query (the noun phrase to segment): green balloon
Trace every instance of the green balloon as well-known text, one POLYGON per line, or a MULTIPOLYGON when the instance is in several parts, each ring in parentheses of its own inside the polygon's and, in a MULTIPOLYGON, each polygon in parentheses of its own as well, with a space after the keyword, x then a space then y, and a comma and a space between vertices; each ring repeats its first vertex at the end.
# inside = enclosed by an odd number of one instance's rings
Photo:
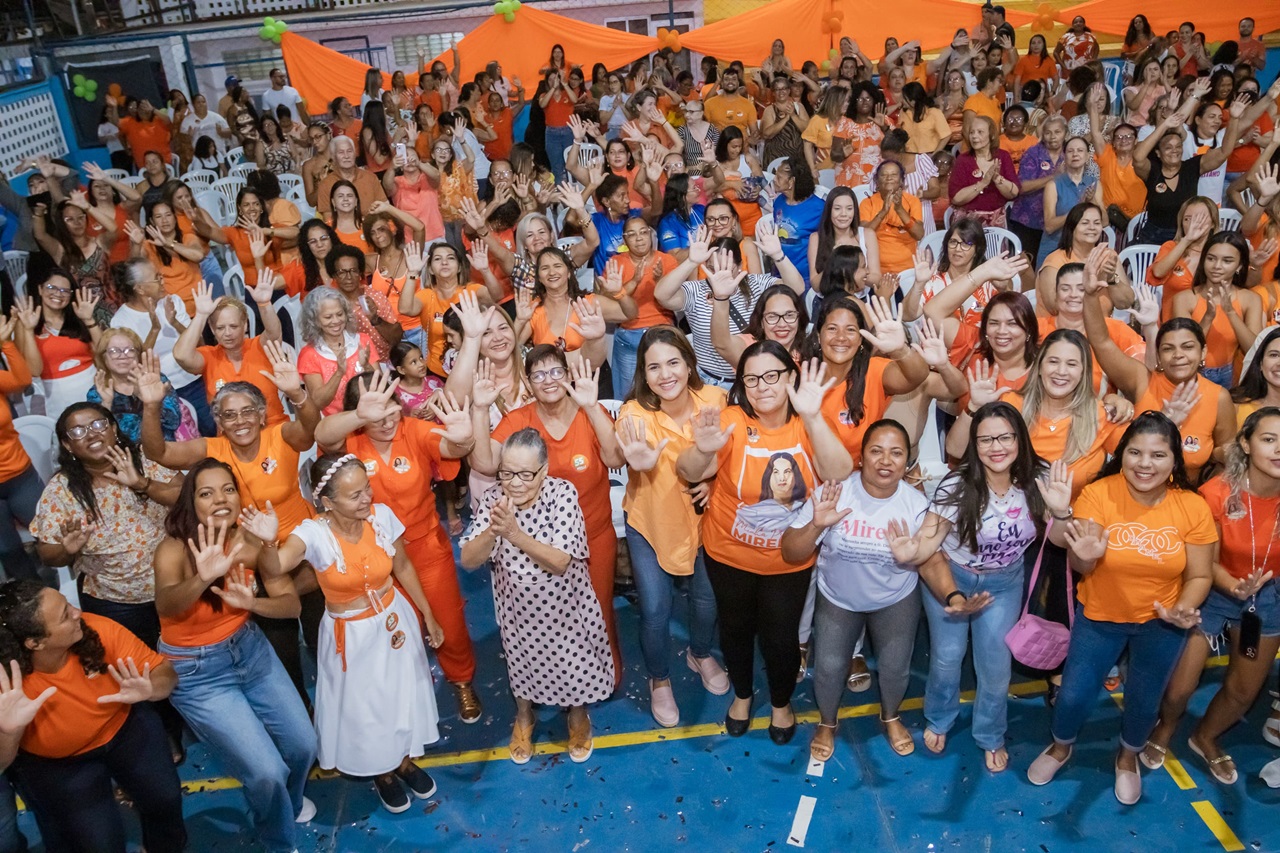
POLYGON ((273 27, 277 20, 269 16, 264 18, 263 22, 263 26, 269 28, 273 27))
POLYGON ((84 87, 80 85, 76 85, 73 89, 73 94, 77 97, 84 97, 85 93, 84 87))
POLYGON ((96 92, 98 88, 98 82, 95 80, 89 79, 85 80, 83 85, 87 92, 96 92))
POLYGON ((96 101, 96 92, 91 91, 86 93, 84 97, 86 101, 91 102, 96 101))
POLYGON ((509 4, 512 10, 513 11, 517 11, 521 8, 522 4, 521 0, 510 0, 509 4))
POLYGON ((503 16, 505 22, 510 23, 514 22, 516 17, 514 12, 507 11, 503 16))
POLYGON ((278 33, 273 33, 271 40, 276 44, 280 44, 282 41, 282 36, 278 33))
POLYGON ((264 25, 259 31, 259 35, 262 40, 271 40, 274 35, 274 30, 264 25))
POLYGON ((83 85, 86 78, 81 74, 75 74, 72 79, 74 85, 77 86, 83 85))
POLYGON ((282 34, 286 31, 287 27, 287 23, 283 20, 277 20, 275 24, 274 28, 277 34, 282 34))
POLYGON ((503 14, 504 10, 503 8, 504 4, 503 2, 498 2, 493 4, 493 14, 498 15, 503 14))

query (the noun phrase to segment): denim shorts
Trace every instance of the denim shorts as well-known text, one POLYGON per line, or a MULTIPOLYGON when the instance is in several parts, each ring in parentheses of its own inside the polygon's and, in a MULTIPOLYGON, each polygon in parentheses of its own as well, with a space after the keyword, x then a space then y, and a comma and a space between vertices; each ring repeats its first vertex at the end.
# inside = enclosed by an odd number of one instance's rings
MULTIPOLYGON (((1228 626, 1239 626, 1241 615, 1249 605, 1248 601, 1241 601, 1214 588, 1200 608, 1201 620, 1200 630, 1211 638, 1223 634, 1228 626)), ((1257 613, 1262 620, 1262 636, 1280 636, 1280 583, 1271 580, 1257 593, 1255 605, 1257 613)))

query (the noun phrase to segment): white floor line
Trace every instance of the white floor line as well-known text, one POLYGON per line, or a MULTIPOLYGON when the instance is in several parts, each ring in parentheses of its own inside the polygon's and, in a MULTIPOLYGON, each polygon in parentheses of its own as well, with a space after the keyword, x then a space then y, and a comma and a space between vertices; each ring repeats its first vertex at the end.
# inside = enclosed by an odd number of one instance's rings
POLYGON ((808 796, 801 796, 787 842, 790 846, 803 847, 811 819, 817 802, 816 798, 808 796))
POLYGON ((825 769, 825 761, 820 761, 811 757, 805 774, 812 777, 822 777, 825 769))

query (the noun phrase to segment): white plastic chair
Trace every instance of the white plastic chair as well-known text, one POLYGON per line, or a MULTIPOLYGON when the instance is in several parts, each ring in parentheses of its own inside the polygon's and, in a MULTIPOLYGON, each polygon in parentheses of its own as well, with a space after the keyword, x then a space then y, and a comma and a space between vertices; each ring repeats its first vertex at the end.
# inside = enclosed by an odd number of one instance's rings
POLYGON ((127 170, 112 168, 103 170, 105 175, 112 180, 123 182, 126 178, 130 177, 130 173, 127 170))
POLYGON ((923 485, 926 496, 932 498, 942 480, 949 471, 938 430, 937 405, 936 400, 930 402, 925 424, 917 449, 917 461, 924 479, 923 485))
POLYGON ((303 190, 303 180, 300 175, 292 173, 284 173, 276 176, 283 195, 287 196, 289 192, 295 189, 299 190, 303 190))
POLYGON ((1111 226, 1108 226, 1103 229, 1103 236, 1111 250, 1116 250, 1116 243, 1118 236, 1115 228, 1111 226))
MULTIPOLYGON (((598 160, 603 161, 603 149, 598 145, 594 143, 584 142, 579 145, 578 159, 578 163, 581 168, 586 169, 594 162, 598 160)), ((563 158, 566 163, 572 150, 572 145, 564 149, 563 158)))
POLYGON ((13 420, 13 425, 19 436, 20 442, 30 459, 34 468, 47 485, 56 469, 56 461, 57 443, 54 419, 43 415, 24 415, 13 420))
POLYGON ((243 147, 237 147, 227 151, 225 158, 225 162, 230 166, 238 165, 244 161, 244 151, 243 147))
POLYGON ((144 175, 133 175, 121 179, 120 182, 132 188, 136 188, 146 180, 144 175))
POLYGON ((201 191, 210 189, 213 182, 219 179, 219 174, 211 170, 195 169, 197 170, 191 170, 184 174, 181 179, 194 193, 201 191))
POLYGON ((944 247, 944 241, 946 234, 946 230, 937 230, 927 235, 918 242, 917 251, 924 249, 931 252, 933 261, 936 263, 941 259, 944 247))
MULTIPOLYGON (((223 284, 227 294, 243 301, 245 300, 246 290, 244 272, 242 267, 238 264, 234 264, 223 274, 223 284)), ((254 328, 253 316, 250 311, 249 318, 249 336, 251 337, 257 333, 254 328)))
POLYGON ((257 170, 256 164, 250 164, 246 163, 233 166, 229 169, 229 177, 245 181, 250 174, 257 170))
POLYGON ((772 181, 776 173, 777 168, 787 160, 787 156, 776 158, 768 164, 763 173, 772 181))
POLYGON ((1126 231, 1126 244, 1132 244, 1136 242, 1138 234, 1144 225, 1147 219, 1147 212, 1141 212, 1131 220, 1126 231))
POLYGON ((1219 209, 1219 231, 1239 231, 1242 219, 1241 213, 1233 209, 1225 208, 1219 209))
POLYGON ((246 182, 244 178, 236 177, 220 178, 212 182, 210 189, 220 194, 228 201, 233 212, 235 208, 236 197, 241 190, 246 186, 246 182))
POLYGON ((1020 239, 1017 235, 1007 229, 995 227, 987 227, 983 229, 986 242, 986 256, 989 258, 998 256, 1001 252, 1009 251, 1011 255, 1022 254, 1022 245, 1020 239))
POLYGON ((857 187, 853 188, 852 192, 856 203, 860 206, 863 201, 871 197, 875 192, 874 188, 869 184, 864 184, 857 187))
POLYGON ((289 296, 287 295, 276 300, 271 307, 278 312, 282 307, 291 319, 295 337, 300 335, 300 327, 301 299, 296 296, 289 296))
MULTIPOLYGON (((623 512, 622 505, 628 479, 629 469, 624 465, 621 469, 609 468, 610 496, 613 523, 617 537, 625 537, 625 517, 623 512)), ((612 418, 617 419, 623 401, 609 399, 598 401, 609 413, 612 418)))
POLYGON ((1126 270, 1132 282, 1136 285, 1146 283, 1146 272, 1154 261, 1160 249, 1159 245, 1134 243, 1128 246, 1118 253, 1118 261, 1126 270))
POLYGON ((211 189, 194 193, 196 204, 209 213, 220 226, 230 226, 234 221, 234 203, 227 201, 223 194, 211 189))
POLYGON ((11 250, 3 252, 3 258, 6 270, 11 280, 16 286, 18 281, 25 277, 29 257, 29 253, 21 250, 11 250))
POLYGON ((1118 114, 1123 103, 1122 98, 1122 92, 1124 81, 1124 62, 1103 62, 1104 76, 1104 83, 1109 91, 1113 114, 1118 114))
POLYGON ((814 194, 816 197, 825 201, 833 188, 825 185, 815 185, 814 194))

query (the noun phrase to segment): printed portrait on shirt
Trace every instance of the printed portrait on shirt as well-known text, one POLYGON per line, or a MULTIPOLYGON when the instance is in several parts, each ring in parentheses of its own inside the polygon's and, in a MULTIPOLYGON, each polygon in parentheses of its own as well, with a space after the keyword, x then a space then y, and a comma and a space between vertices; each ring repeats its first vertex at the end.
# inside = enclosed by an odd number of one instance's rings
POLYGON ((808 497, 808 483, 814 478, 812 466, 802 447, 797 446, 783 450, 747 447, 737 483, 739 503, 732 533, 734 539, 763 548, 779 547, 782 534, 808 497), (748 484, 759 483, 759 501, 750 504, 753 489, 743 487, 748 484))

